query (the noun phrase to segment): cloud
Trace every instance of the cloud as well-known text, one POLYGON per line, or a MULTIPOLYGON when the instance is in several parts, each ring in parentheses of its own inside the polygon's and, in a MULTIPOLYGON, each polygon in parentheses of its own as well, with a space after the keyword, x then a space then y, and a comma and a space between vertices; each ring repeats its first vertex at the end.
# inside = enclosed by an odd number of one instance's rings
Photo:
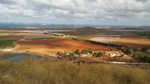
POLYGON ((62 0, 64 1, 60 0, 0 0, 0 17, 1 21, 0 22, 6 22, 10 21, 21 22, 39 22, 43 23, 44 22, 51 23, 55 22, 56 23, 79 23, 90 24, 88 23, 97 24, 111 24, 112 21, 112 23, 121 24, 129 24, 126 22, 135 21, 136 24, 136 20, 138 25, 140 21, 145 21, 150 22, 150 8, 149 10, 150 4, 150 0, 62 0), (111 22, 109 23, 106 22, 111 22), (7 17, 7 21, 6 19, 7 17))

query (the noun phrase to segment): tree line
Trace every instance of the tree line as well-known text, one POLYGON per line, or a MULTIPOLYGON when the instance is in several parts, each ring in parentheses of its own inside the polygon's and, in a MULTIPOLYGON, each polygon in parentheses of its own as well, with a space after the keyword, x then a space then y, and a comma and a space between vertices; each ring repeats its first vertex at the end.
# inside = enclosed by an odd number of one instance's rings
POLYGON ((135 59, 139 61, 146 62, 150 63, 150 53, 148 52, 148 48, 144 48, 146 47, 140 49, 140 50, 136 48, 129 47, 125 46, 122 46, 121 49, 121 51, 125 53, 126 54, 127 54, 135 59))

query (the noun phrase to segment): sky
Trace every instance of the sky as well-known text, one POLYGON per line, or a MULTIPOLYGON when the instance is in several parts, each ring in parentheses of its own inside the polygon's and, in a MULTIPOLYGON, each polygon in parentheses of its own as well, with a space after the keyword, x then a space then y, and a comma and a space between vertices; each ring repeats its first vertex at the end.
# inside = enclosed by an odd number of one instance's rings
POLYGON ((58 24, 81 24, 100 25, 150 25, 150 0, 0 0, 0 22, 2 23, 6 22, 25 23, 39 23, 58 24))

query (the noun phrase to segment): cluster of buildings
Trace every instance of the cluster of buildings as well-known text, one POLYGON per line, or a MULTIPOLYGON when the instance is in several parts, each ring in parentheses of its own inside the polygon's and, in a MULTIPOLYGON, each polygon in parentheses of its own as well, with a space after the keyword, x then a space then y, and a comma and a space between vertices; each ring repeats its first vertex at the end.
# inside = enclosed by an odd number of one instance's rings
MULTIPOLYGON (((103 56, 113 57, 118 56, 119 57, 120 56, 124 56, 124 53, 119 51, 105 51, 107 52, 102 52, 103 54, 103 56)), ((76 55, 78 54, 73 55, 76 57, 83 57, 92 56, 94 55, 89 53, 85 54, 81 53, 80 54, 76 55)), ((60 53, 59 55, 57 54, 52 55, 55 57, 64 55, 68 56, 72 53, 74 52, 64 52, 66 53, 60 53)))
POLYGON ((106 51, 108 52, 104 52, 104 56, 114 57, 117 56, 123 56, 125 54, 123 52, 113 51, 106 51))

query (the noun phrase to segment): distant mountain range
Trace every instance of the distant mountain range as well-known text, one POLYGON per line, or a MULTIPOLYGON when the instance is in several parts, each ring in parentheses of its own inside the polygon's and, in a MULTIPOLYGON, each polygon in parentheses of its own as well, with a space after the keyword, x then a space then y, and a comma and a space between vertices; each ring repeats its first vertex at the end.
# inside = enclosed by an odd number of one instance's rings
MULTIPOLYGON (((74 27, 72 28, 77 27, 81 27, 79 26, 74 25, 60 24, 46 24, 32 23, 26 23, 28 24, 20 23, 0 23, 0 28, 30 28, 28 27, 33 28, 43 28, 41 27, 46 28, 58 28, 56 27, 60 28, 61 26, 61 28, 66 27, 64 28, 74 27)), ((81 26, 82 28, 82 25, 81 26)))
POLYGON ((0 28, 81 28, 89 26, 92 27, 140 27, 138 26, 133 26, 119 25, 89 25, 75 24, 77 25, 73 24, 49 24, 35 23, 16 23, 10 22, 12 23, 0 23, 0 28))

